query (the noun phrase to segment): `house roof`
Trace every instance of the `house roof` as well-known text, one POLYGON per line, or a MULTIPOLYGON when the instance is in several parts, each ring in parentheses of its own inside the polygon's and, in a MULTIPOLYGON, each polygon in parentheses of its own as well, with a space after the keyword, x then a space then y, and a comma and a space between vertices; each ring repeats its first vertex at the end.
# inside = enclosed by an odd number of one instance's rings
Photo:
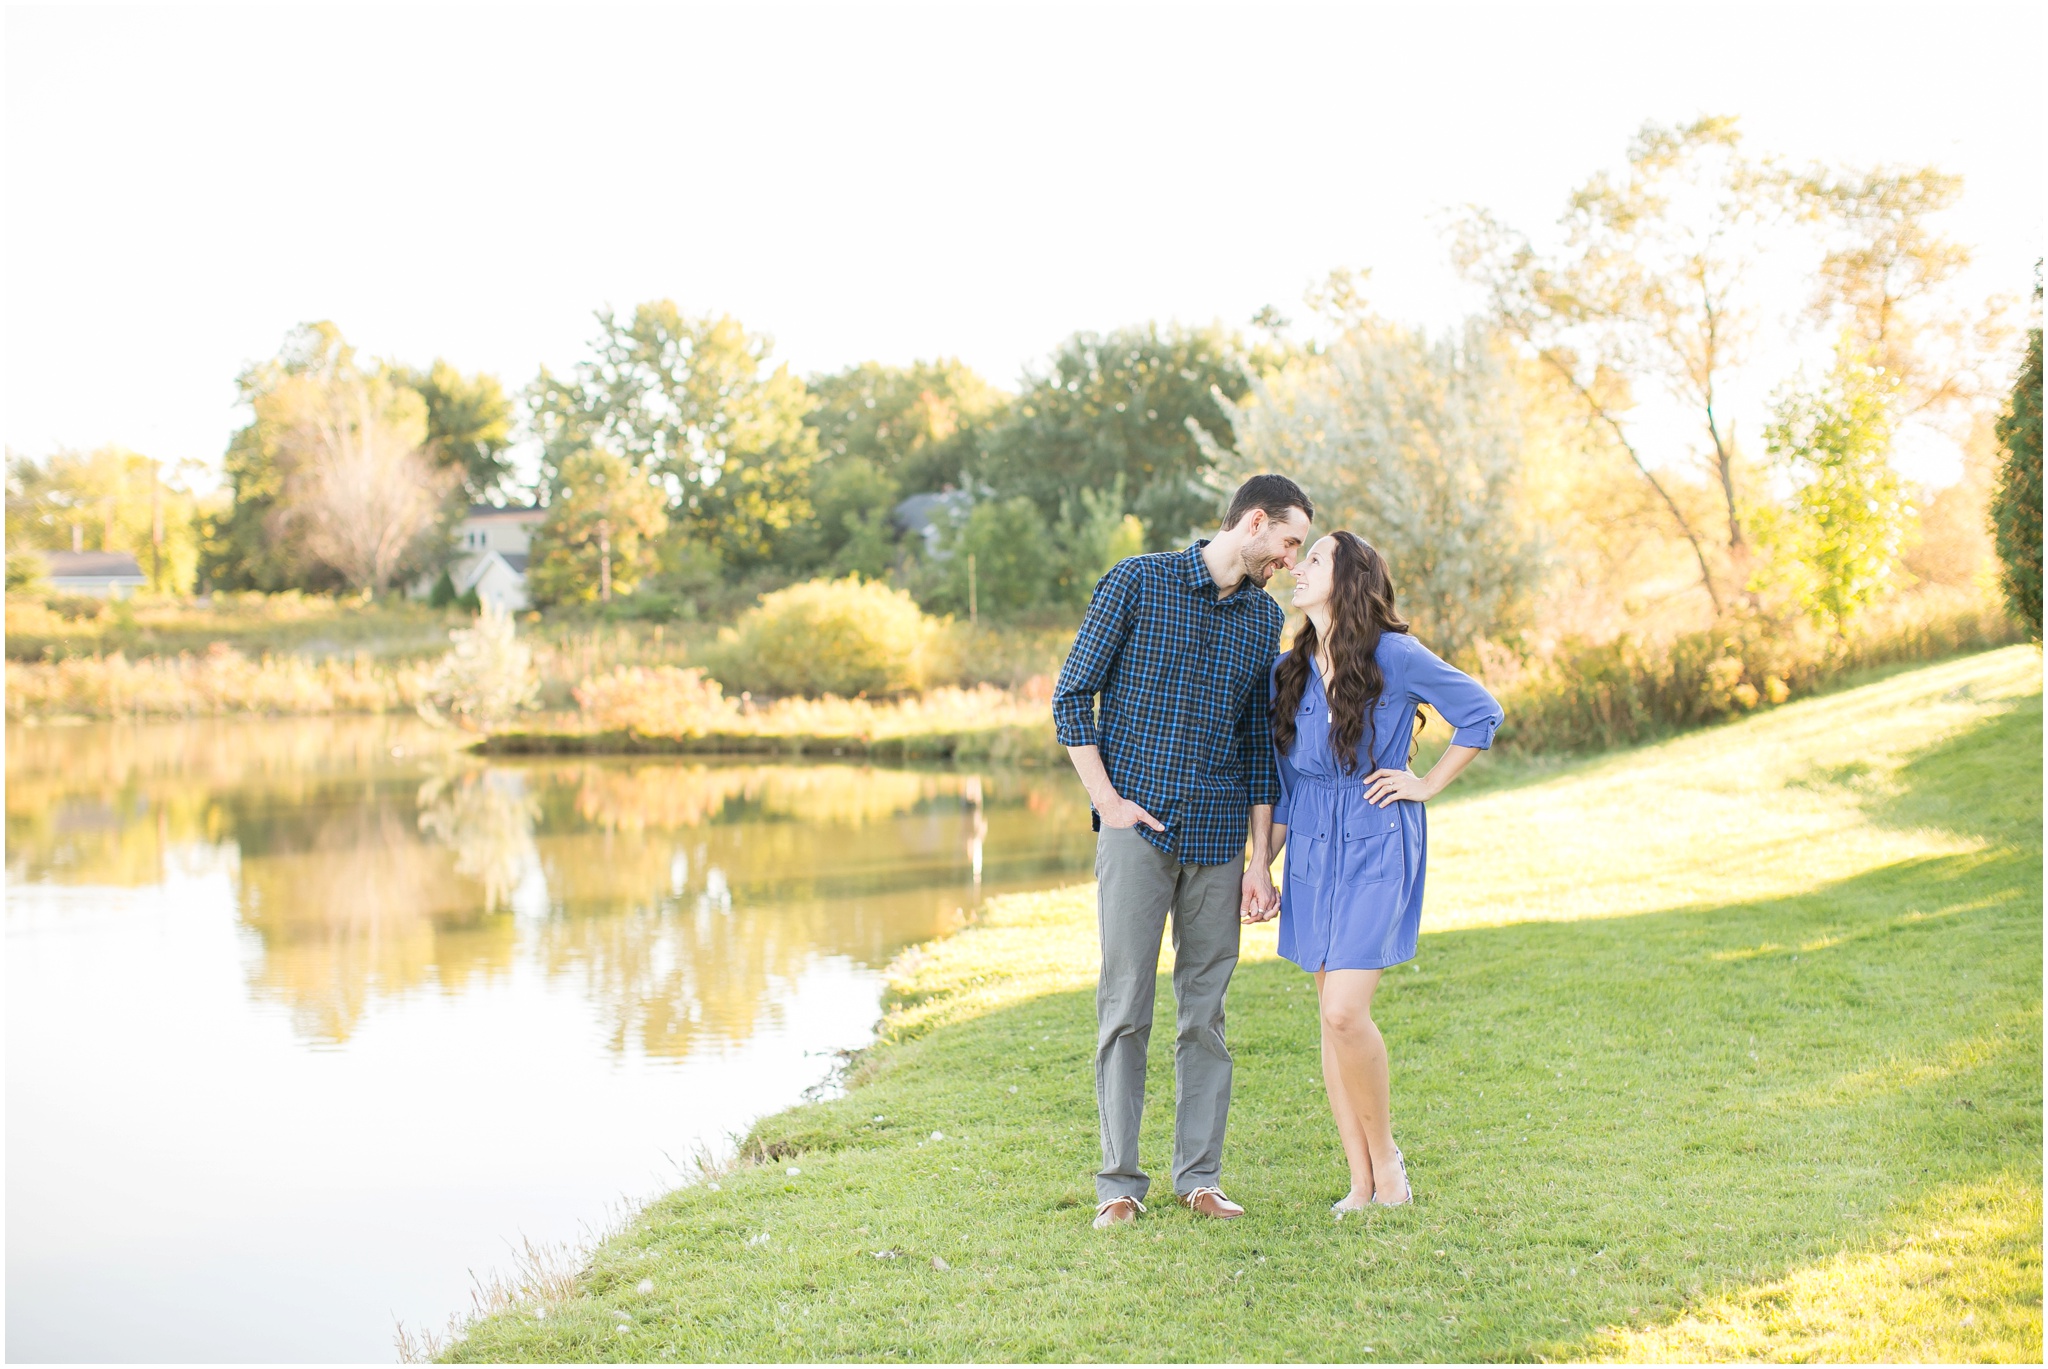
POLYGON ((42 553, 48 565, 48 573, 51 578, 92 579, 96 580, 130 578, 140 581, 145 578, 136 556, 127 552, 83 552, 47 551, 42 553))
POLYGON ((517 521, 539 521, 545 518, 547 509, 537 506, 500 506, 471 504, 466 515, 467 520, 505 519, 517 521))
POLYGON ((526 572, 529 556, 525 553, 517 553, 497 552, 498 557, 505 562, 509 568, 523 576, 526 572))
POLYGON ((906 532, 920 532, 935 523, 941 513, 958 516, 972 506, 972 496, 965 491, 950 490, 915 494, 899 502, 892 511, 897 526, 906 532))

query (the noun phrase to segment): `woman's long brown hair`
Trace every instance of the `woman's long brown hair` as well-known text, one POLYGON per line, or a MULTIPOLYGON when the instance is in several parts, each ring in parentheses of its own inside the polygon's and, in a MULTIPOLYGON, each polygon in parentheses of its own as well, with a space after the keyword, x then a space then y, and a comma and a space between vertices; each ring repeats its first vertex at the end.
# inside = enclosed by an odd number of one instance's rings
MULTIPOLYGON (((1328 683, 1330 748, 1346 772, 1355 770, 1362 735, 1369 738, 1368 762, 1376 756, 1375 704, 1386 683, 1374 656, 1383 632, 1407 633, 1410 625, 1396 613, 1394 589, 1385 560, 1377 550, 1347 530, 1330 533, 1333 546, 1329 652, 1333 676, 1328 683)), ((1274 744, 1283 755, 1291 751, 1296 735, 1296 714, 1321 647, 1313 621, 1303 624, 1287 657, 1278 665, 1271 719, 1274 744)))

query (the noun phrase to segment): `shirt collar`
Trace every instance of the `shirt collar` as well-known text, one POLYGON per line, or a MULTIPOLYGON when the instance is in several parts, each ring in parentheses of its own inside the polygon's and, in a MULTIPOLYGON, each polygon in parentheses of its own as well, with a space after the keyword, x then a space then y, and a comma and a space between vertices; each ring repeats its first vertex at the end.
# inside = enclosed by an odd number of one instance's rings
POLYGON ((1183 554, 1183 575, 1189 587, 1198 592, 1207 589, 1213 593, 1217 588, 1207 568, 1203 553, 1210 539, 1199 539, 1192 543, 1183 554))

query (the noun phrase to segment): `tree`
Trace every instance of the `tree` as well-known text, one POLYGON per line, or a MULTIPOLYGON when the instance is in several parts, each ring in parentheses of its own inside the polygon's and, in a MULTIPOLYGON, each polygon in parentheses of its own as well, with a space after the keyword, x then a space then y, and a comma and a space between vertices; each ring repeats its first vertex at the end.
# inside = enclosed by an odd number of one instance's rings
POLYGON ((609 602, 614 594, 629 594, 658 564, 656 541, 668 527, 662 492, 651 483, 645 470, 613 452, 595 447, 567 456, 558 466, 555 492, 545 520, 534 536, 528 573, 528 589, 537 603, 609 602))
POLYGON ((2042 331, 2038 326, 2028 331, 2026 351, 2005 413, 1998 422, 1997 436, 2004 451, 1991 504, 1994 539, 2001 566, 2000 584, 2012 613, 2039 636, 2042 629, 2043 487, 2042 474, 2042 413, 2043 379, 2042 331))
POLYGON ((1719 490, 1725 522, 1723 545, 1739 579, 1748 553, 1734 435, 1723 406, 1727 379, 1743 362, 1755 319, 1741 291, 1744 279, 1766 248, 1759 231, 1782 205, 1783 174, 1743 152, 1736 119, 1714 115, 1674 129, 1646 123, 1630 148, 1625 176, 1595 175, 1573 193, 1563 221, 1565 249, 1548 258, 1481 209, 1468 208, 1457 234, 1453 256, 1466 275, 1487 290, 1494 319, 1560 377, 1603 430, 1622 447, 1694 548, 1703 586, 1718 608, 1723 598, 1700 530, 1637 445, 1630 420, 1642 384, 1660 387, 1696 417, 1707 472, 1719 490))
POLYGON ((1387 556, 1401 606, 1427 642, 1443 653, 1457 653, 1479 638, 1505 635, 1521 624, 1541 569, 1541 542, 1518 514, 1520 434, 1512 369, 1501 339, 1477 325, 1433 342, 1422 333, 1361 319, 1322 355, 1304 359, 1277 376, 1255 380, 1247 403, 1224 406, 1240 444, 1235 454, 1211 447, 1219 469, 1236 478, 1260 470, 1286 470, 1316 499, 1319 525, 1350 528, 1387 556))
POLYGON ((381 371, 368 373, 346 366, 293 377, 256 401, 259 420, 274 427, 273 445, 281 482, 270 516, 274 540, 299 544, 305 554, 331 568, 348 586, 380 594, 404 573, 433 565, 445 548, 447 501, 457 473, 438 464, 429 451, 426 407, 420 396, 381 371))
POLYGON ((564 379, 544 369, 525 393, 533 427, 543 442, 543 483, 555 488, 567 457, 592 445, 621 454, 661 482, 671 507, 728 561, 742 564, 767 560, 790 529, 810 518, 809 477, 817 456, 816 433, 803 422, 813 401, 802 383, 783 365, 771 365, 772 339, 748 332, 731 316, 687 316, 670 300, 640 304, 629 321, 602 310, 591 356, 564 379))
POLYGON ((217 588, 263 590, 383 587, 411 573, 436 571, 450 553, 446 531, 459 510, 454 498, 461 476, 432 447, 434 429, 426 400, 403 380, 408 373, 385 365, 364 366, 334 324, 322 321, 301 326, 288 335, 276 356, 246 369, 237 382, 251 419, 232 436, 222 464, 231 501, 223 513, 204 522, 200 577, 217 588))
POLYGON ((1001 496, 1029 496, 1049 524, 1079 489, 1107 489, 1120 477, 1126 484, 1126 512, 1141 519, 1154 550, 1179 545, 1184 537, 1212 524, 1222 508, 1218 492, 1207 480, 1214 458, 1189 430, 1190 421, 1214 439, 1215 450, 1228 451, 1234 444, 1224 400, 1240 400, 1248 391, 1247 369, 1257 369, 1269 358, 1219 327, 1191 329, 1150 324, 1103 335, 1080 332, 1064 343, 1044 372, 1030 378, 1023 392, 988 435, 979 476, 1001 496))
POLYGON ((509 457, 513 415, 512 401, 496 377, 482 373, 467 377, 445 360, 437 359, 425 371, 407 367, 393 367, 393 381, 417 392, 427 408, 427 445, 438 461, 459 471, 468 500, 482 503, 494 494, 507 492, 515 479, 509 457))
POLYGON ((1790 508, 1782 519, 1769 518, 1766 542, 1777 554, 1774 564, 1760 572, 1759 582, 1782 581, 1802 610, 1840 632, 1849 618, 1888 589, 1913 513, 1905 484, 1890 463, 1899 380, 1877 366, 1852 338, 1846 339, 1828 381, 1818 389, 1781 391, 1766 435, 1768 449, 1792 487, 1790 508))
POLYGON ((60 451, 41 461, 11 453, 8 459, 7 522, 10 548, 72 549, 132 552, 157 593, 185 593, 193 587, 198 552, 197 501, 190 488, 191 462, 165 470, 162 463, 124 448, 109 446, 87 453, 60 451))
POLYGON ((980 433, 1004 408, 1009 398, 955 358, 896 367, 869 362, 809 381, 816 404, 804 421, 817 432, 817 446, 826 465, 849 459, 866 460, 908 494, 957 483, 976 460, 980 433))
POLYGON ((1785 178, 1796 208, 1820 234, 1824 254, 1819 262, 1810 313, 1822 324, 1847 331, 1872 362, 1896 381, 1895 407, 1903 418, 1969 405, 1989 391, 1984 363, 2002 352, 2009 333, 2005 324, 2005 300, 1992 300, 1988 307, 1958 297, 1950 287, 1973 259, 1969 248, 1935 231, 1931 221, 1961 198, 1963 179, 1933 167, 1838 170, 1818 165, 1785 178))

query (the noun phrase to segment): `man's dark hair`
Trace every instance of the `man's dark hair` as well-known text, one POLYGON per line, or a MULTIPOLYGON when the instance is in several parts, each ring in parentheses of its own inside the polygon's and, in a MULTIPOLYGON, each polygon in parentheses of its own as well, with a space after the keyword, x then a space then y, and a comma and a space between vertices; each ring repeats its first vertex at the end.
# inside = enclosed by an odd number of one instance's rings
POLYGON ((1282 475, 1267 473, 1253 476, 1240 486, 1231 499, 1221 525, 1224 530, 1233 529, 1243 517, 1254 509, 1263 510, 1271 520, 1284 519, 1289 509, 1299 508, 1312 521, 1315 509, 1308 497, 1296 483, 1282 475))

